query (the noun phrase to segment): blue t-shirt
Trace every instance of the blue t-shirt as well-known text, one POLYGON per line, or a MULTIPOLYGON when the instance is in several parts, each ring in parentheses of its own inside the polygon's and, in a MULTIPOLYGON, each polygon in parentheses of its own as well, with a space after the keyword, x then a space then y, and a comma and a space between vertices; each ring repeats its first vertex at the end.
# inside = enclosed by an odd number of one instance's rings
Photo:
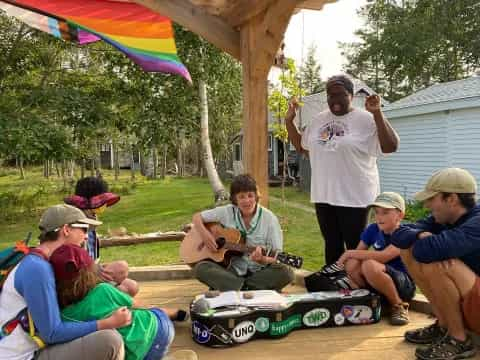
MULTIPOLYGON (((373 223, 368 226, 361 234, 361 239, 368 247, 372 246, 377 251, 381 251, 391 245, 390 235, 383 233, 379 228, 377 224, 373 223)), ((407 270, 399 255, 385 264, 388 265, 399 271, 407 273, 407 270)))

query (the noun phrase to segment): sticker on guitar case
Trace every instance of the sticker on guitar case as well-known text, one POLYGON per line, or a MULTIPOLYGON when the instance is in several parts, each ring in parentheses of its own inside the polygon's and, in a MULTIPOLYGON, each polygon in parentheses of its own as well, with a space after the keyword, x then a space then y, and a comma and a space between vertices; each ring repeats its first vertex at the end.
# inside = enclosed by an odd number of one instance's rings
POLYGON ((207 343, 210 339, 211 335, 209 329, 204 325, 197 321, 192 322, 192 333, 194 338, 196 342, 203 344, 207 343))

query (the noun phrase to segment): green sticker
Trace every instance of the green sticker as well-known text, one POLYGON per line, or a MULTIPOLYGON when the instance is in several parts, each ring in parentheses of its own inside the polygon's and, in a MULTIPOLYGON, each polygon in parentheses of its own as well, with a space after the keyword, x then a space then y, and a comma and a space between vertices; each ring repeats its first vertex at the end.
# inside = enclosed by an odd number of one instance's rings
POLYGON ((279 322, 275 322, 271 323, 270 331, 269 334, 273 336, 277 336, 284 335, 288 333, 292 330, 296 328, 298 328, 302 326, 302 318, 301 314, 297 314, 290 317, 285 320, 279 322))
POLYGON ((268 331, 270 324, 270 322, 268 318, 263 317, 259 317, 255 322, 255 326, 258 332, 264 332, 268 331))

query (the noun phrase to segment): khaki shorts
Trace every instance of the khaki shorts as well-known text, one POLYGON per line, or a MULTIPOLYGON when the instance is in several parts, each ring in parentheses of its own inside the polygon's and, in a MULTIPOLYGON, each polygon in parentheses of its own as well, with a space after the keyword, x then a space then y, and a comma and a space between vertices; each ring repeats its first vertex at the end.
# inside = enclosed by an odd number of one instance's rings
POLYGON ((462 305, 462 310, 466 327, 470 330, 480 335, 480 310, 479 312, 480 304, 480 278, 478 275, 474 285, 468 294, 463 300, 462 305))

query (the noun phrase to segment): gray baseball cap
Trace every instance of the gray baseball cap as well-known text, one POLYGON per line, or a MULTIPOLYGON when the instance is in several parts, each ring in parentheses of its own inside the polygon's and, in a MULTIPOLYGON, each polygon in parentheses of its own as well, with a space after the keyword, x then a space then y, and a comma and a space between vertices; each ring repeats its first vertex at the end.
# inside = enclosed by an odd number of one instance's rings
POLYGON ((77 208, 70 205, 64 204, 59 204, 61 205, 56 205, 49 208, 44 212, 40 220, 39 227, 41 231, 45 233, 57 230, 58 229, 67 224, 85 224, 97 226, 102 224, 102 222, 92 219, 88 218, 82 211, 77 208))

